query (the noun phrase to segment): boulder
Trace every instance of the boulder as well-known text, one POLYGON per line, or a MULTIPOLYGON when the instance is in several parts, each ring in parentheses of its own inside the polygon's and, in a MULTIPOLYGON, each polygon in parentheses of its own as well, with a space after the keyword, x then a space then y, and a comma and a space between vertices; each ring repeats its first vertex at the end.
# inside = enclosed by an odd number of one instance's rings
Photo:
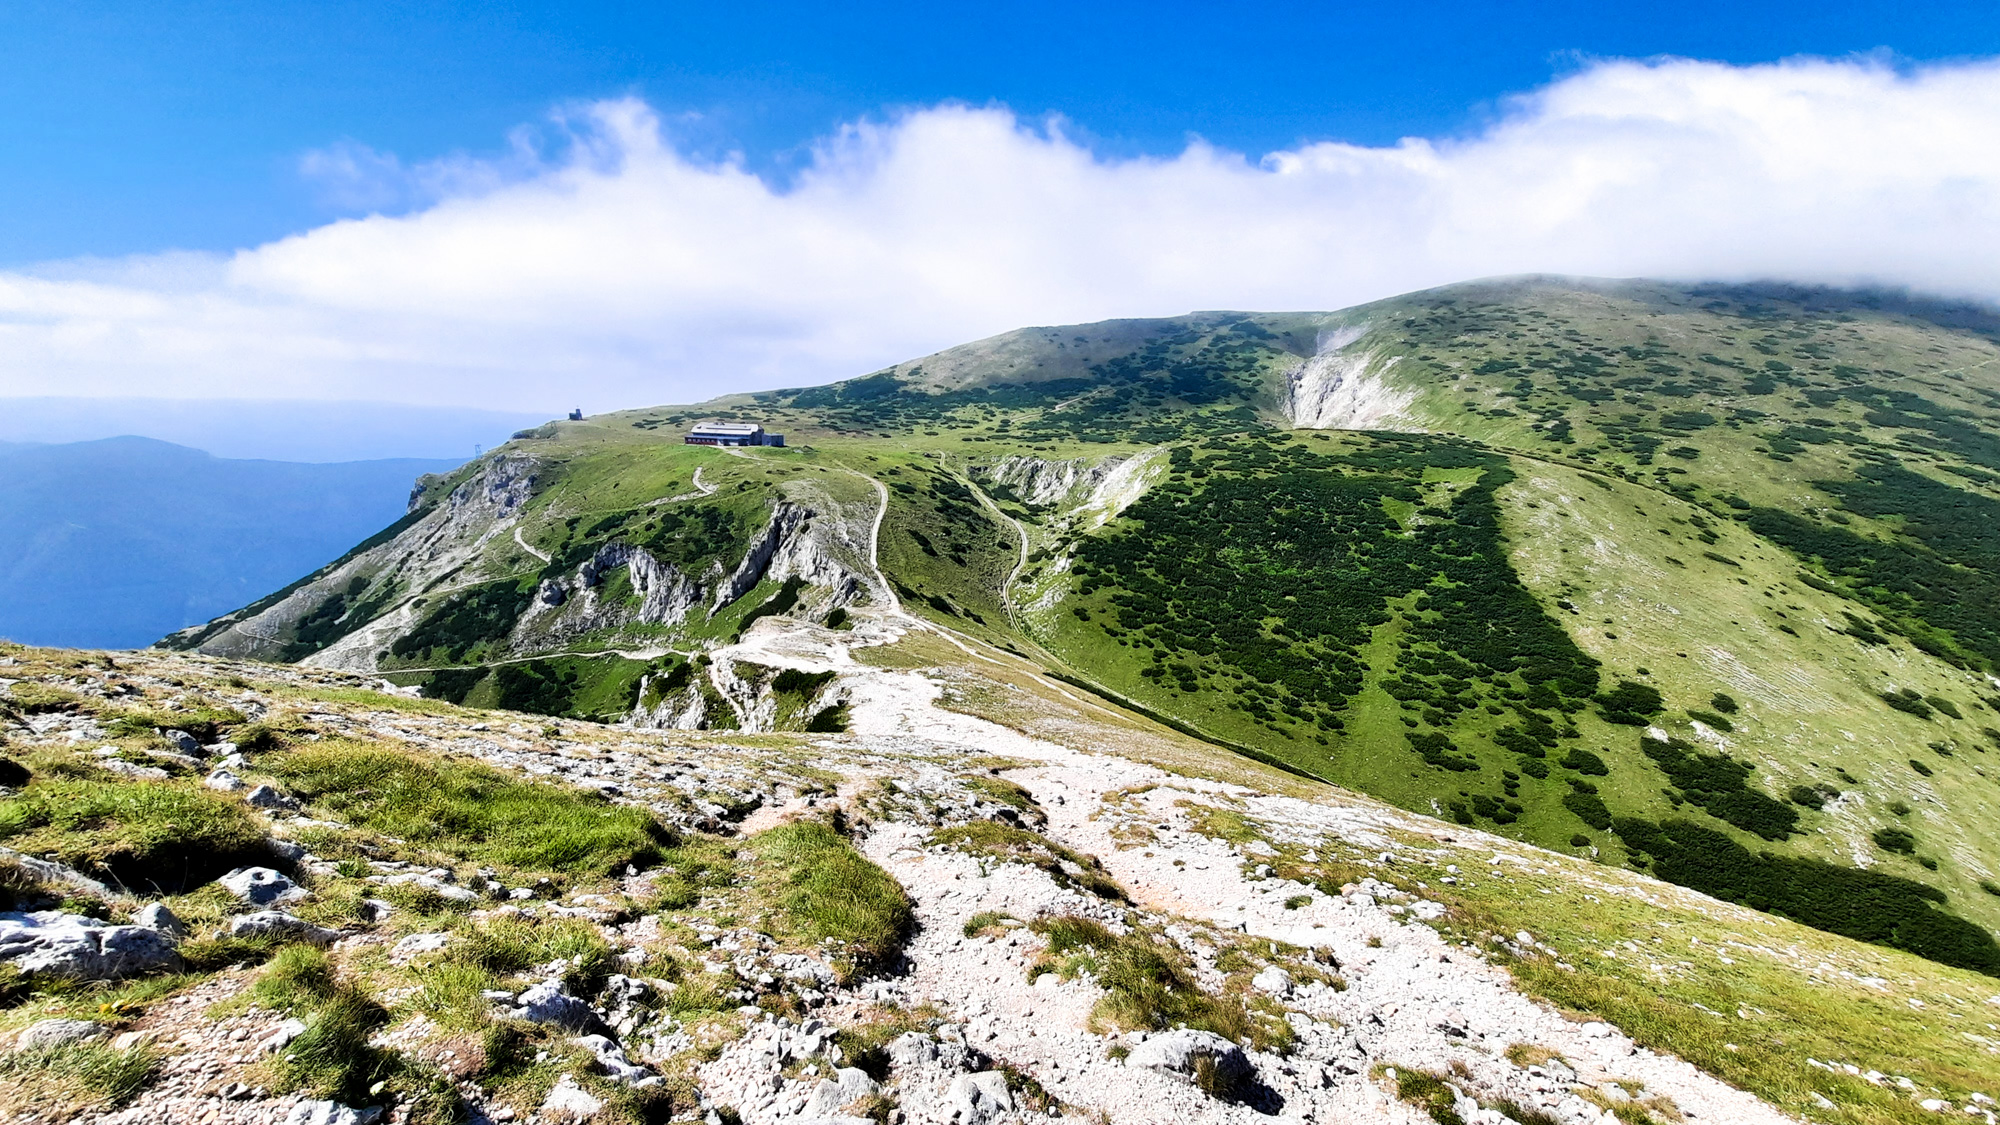
POLYGON ((160 731, 163 738, 179 753, 192 756, 201 754, 201 747, 199 741, 190 734, 184 731, 169 729, 160 731))
POLYGON ((251 789, 244 798, 253 807, 276 811, 295 811, 301 806, 298 801, 267 784, 261 784, 251 789))
POLYGON ((578 1122, 588 1120, 604 1108, 604 1102, 581 1088, 572 1074, 563 1074, 540 1106, 539 1113, 544 1120, 564 1122, 578 1122))
POLYGON ((947 1101, 953 1120, 961 1125, 985 1125, 1012 1111, 1013 1103, 1005 1075, 997 1070, 961 1075, 953 1081, 947 1093, 947 1101))
POLYGON ((1262 970, 1253 977, 1251 985, 1260 991, 1279 997, 1288 996, 1292 989, 1293 982, 1289 973, 1281 967, 1273 965, 1262 970))
POLYGON ((867 1073, 857 1068, 839 1068, 831 1077, 816 1084, 802 1113, 805 1118, 823 1120, 840 1118, 842 1109, 859 1099, 879 1093, 881 1088, 867 1073))
POLYGON ((381 1120, 384 1111, 379 1107, 368 1107, 357 1110, 333 1101, 317 1100, 307 1100, 296 1104, 283 1120, 283 1125, 372 1125, 381 1120))
POLYGON ((513 1014, 530 1022, 554 1026, 587 1035, 606 1035, 609 1030, 588 1003, 569 994, 560 980, 549 979, 522 992, 519 996, 513 1014))
POLYGON ((938 1049, 936 1041, 927 1035, 913 1031, 904 1033, 888 1043, 885 1049, 893 1067, 899 1070, 914 1068, 936 1061, 938 1057, 938 1049))
POLYGON ((329 945, 341 936, 339 931, 319 927, 280 911, 262 911, 234 917, 229 920, 229 936, 239 938, 278 937, 282 939, 303 941, 323 947, 329 945))
POLYGON ((278 871, 263 867, 237 868, 218 879, 218 883, 237 897, 253 906, 264 906, 294 902, 307 898, 309 893, 278 871))
POLYGON ((1206 1060, 1213 1065, 1216 1078, 1226 1085, 1232 1085, 1251 1074, 1252 1066, 1238 1045, 1219 1035, 1203 1030, 1181 1029, 1154 1034, 1132 1048, 1126 1060, 1128 1066, 1138 1066, 1186 1076, 1194 1075, 1200 1062, 1206 1060))
POLYGON ((186 937, 189 932, 188 927, 163 903, 155 902, 143 907, 133 916, 132 924, 177 939, 186 937))
POLYGON ((16 1041, 17 1049, 25 1051, 57 1048, 81 1042, 104 1039, 109 1035, 109 1029, 95 1022, 72 1019, 44 1019, 33 1024, 20 1033, 16 1041))
POLYGON ((85 916, 45 911, 29 913, 0 913, 0 962, 11 962, 25 975, 84 980, 115 980, 151 972, 178 970, 182 963, 172 936, 136 925, 115 926, 85 916))

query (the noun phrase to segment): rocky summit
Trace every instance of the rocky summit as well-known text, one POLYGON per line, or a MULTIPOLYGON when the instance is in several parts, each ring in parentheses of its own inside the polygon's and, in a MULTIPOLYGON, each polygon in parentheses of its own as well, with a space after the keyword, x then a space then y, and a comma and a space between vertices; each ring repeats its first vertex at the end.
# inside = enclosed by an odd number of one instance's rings
POLYGON ((838 384, 549 423, 416 490, 406 517, 291 587, 140 653, 0 647, 0 1121, 994 1123, 1070 1117, 1113 1122, 1759 1123, 1995 1120, 2000 1068, 2000 781, 2000 563, 2000 319, 1889 294, 1521 278, 1434 290, 1339 313, 1228 313, 1019 331, 838 384), (785 443, 711 443, 757 426, 785 443))

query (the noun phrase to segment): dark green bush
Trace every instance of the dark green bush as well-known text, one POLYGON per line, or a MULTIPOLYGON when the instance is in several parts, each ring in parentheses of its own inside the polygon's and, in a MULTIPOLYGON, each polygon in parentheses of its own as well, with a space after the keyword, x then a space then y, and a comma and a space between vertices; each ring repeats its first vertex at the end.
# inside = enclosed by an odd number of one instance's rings
POLYGON ((1612 827, 1631 850, 1651 856, 1655 875, 1710 895, 1782 915, 1811 926, 1856 939, 1898 948, 1948 964, 2000 977, 2000 947, 1983 928, 1938 909, 1948 898, 1942 891, 1913 880, 1801 858, 1751 852, 1722 833, 1679 819, 1660 824, 1620 817, 1612 827))
POLYGON ((1905 829, 1891 826, 1879 829, 1872 833, 1871 838, 1876 846, 1885 851, 1905 855, 1914 855, 1917 840, 1912 833, 1905 829))

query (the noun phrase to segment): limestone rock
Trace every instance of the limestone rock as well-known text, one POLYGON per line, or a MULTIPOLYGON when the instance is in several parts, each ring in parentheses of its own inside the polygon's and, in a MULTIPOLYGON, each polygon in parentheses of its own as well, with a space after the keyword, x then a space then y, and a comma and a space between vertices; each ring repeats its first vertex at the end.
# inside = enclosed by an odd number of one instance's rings
POLYGON ((185 755, 195 756, 201 754, 201 746, 197 739, 185 731, 169 729, 160 731, 163 738, 178 752, 185 755))
POLYGON ((519 996, 514 1014, 530 1022, 555 1026, 585 1034, 603 1034, 609 1030, 588 1003, 569 994, 559 980, 549 979, 524 991, 519 996))
POLYGON ((907 1032, 886 1044, 886 1052, 893 1066, 899 1070, 911 1069, 935 1061, 938 1056, 937 1044, 931 1037, 917 1032, 907 1032))
POLYGON ((181 963, 173 937, 136 925, 115 926, 84 916, 45 911, 29 913, 0 913, 0 961, 11 962, 24 974, 83 980, 114 980, 156 971, 180 969, 181 963))
POLYGON ((17 1049, 26 1051, 62 1047, 76 1043, 106 1038, 110 1031, 102 1025, 91 1021, 71 1019, 44 1019, 35 1023, 20 1033, 16 1041, 17 1049))
POLYGON ((133 916, 132 924, 176 939, 186 937, 189 931, 186 925, 163 903, 155 902, 143 907, 133 916))
POLYGON ((1193 1075, 1200 1060, 1209 1060, 1215 1067, 1216 1076, 1227 1084, 1245 1078, 1251 1071, 1251 1065, 1239 1046, 1224 1037, 1208 1031, 1183 1029, 1154 1034, 1132 1048, 1126 1064, 1182 1075, 1193 1075))
POLYGON ((985 1125, 1012 1111, 1013 1103, 1005 1075, 997 1071, 986 1071, 980 1073, 960 1075, 950 1086, 947 1097, 954 1120, 961 1125, 985 1125))
POLYGON ((284 1119, 284 1125, 374 1125, 382 1118, 382 1111, 378 1106, 357 1110, 333 1101, 307 1100, 297 1104, 284 1119))
POLYGON ((319 927, 280 911, 261 911, 231 918, 229 924, 229 936, 241 938, 273 936, 305 941, 324 947, 341 937, 339 931, 319 927))
POLYGON ((663 1080, 646 1067, 632 1063, 617 1042, 608 1036, 595 1034, 576 1037, 572 1042, 590 1051, 606 1075, 621 1084, 642 1088, 658 1084, 663 1080))
POLYGON ((545 1120, 569 1122, 586 1121, 604 1108, 603 1101, 590 1094, 578 1085, 573 1075, 563 1074, 541 1105, 539 1112, 545 1120))
POLYGON ((209 788, 225 792, 237 792, 248 788, 247 784, 228 769, 219 767, 205 778, 203 784, 209 788))
POLYGON ((444 932, 409 935, 398 941, 391 951, 392 959, 405 960, 424 953, 433 952, 442 949, 451 942, 451 934, 444 932))
POLYGON ((1272 995, 1282 997, 1290 994, 1293 984, 1290 974, 1280 967, 1273 965, 1265 968, 1254 976, 1251 983, 1258 990, 1272 995))
POLYGON ((282 793, 268 784, 260 784, 247 793, 245 799, 251 806, 268 810, 295 811, 301 806, 296 799, 282 793))
POLYGON ((233 870, 216 881, 240 899, 254 906, 265 906, 295 902, 307 898, 309 893, 278 871, 263 867, 252 867, 233 870))

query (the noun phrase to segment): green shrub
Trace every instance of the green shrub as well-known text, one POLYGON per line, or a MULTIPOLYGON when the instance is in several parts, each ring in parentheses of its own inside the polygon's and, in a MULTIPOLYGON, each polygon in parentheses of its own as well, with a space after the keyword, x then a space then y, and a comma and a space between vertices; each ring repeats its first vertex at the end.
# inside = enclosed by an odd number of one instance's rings
POLYGON ((644 810, 607 804, 598 794, 565 786, 520 780, 487 766, 383 748, 319 742, 298 748, 259 763, 284 781, 297 796, 333 812, 354 825, 476 860, 524 869, 598 875, 655 864, 673 836, 644 810))
POLYGON ((1608 721, 1625 725, 1642 726, 1663 709, 1664 703, 1661 693, 1653 687, 1622 679, 1614 689, 1599 696, 1597 700, 1603 717, 1608 721))
MULTIPOLYGON (((1564 795, 1561 804, 1591 828, 1602 830, 1610 827, 1612 823, 1611 813, 1601 798, 1595 794, 1577 791, 1564 795)), ((1585 844, 1589 842, 1588 837, 1584 837, 1585 844)))
POLYGON ((28 854, 49 855, 88 874, 127 888, 163 895, 206 883, 236 867, 269 861, 265 831, 242 801, 186 782, 46 778, 0 803, 0 841, 28 854))
POLYGON ((1581 748, 1573 748, 1566 753, 1560 763, 1564 767, 1592 776, 1608 776, 1610 769, 1600 755, 1581 748))
POLYGON ((1876 846, 1891 853, 1906 855, 1913 855, 1916 847, 1916 839, 1912 833, 1900 827, 1884 827, 1872 833, 1871 838, 1876 846))
POLYGON ((1690 800, 1718 818, 1769 840, 1782 841, 1797 831, 1798 813, 1791 807, 1749 786, 1748 780, 1754 772, 1752 764, 1728 756, 1699 754, 1690 744, 1677 738, 1662 742, 1649 736, 1640 738, 1640 748, 1690 800))
POLYGON ((1722 692, 1717 692, 1711 696, 1710 706, 1716 711, 1723 714, 1732 715, 1737 713, 1740 706, 1734 698, 1722 692))
POLYGON ((1691 719, 1698 721, 1714 729, 1725 733, 1732 732, 1734 728, 1733 723, 1722 715, 1717 713, 1696 709, 1689 709, 1687 713, 1691 719))

